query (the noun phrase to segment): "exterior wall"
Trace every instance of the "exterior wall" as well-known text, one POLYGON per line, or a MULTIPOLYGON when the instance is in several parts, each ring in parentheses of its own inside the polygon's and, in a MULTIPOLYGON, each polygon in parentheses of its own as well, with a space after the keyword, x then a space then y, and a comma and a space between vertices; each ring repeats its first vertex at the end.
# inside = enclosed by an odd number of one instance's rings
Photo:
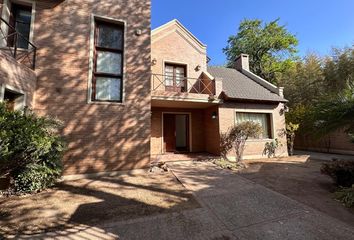
POLYGON ((297 135, 295 141, 295 149, 304 150, 308 150, 324 152, 335 153, 346 154, 350 154, 354 155, 354 143, 351 142, 349 136, 342 130, 338 130, 319 140, 314 139, 309 136, 297 135))
POLYGON ((34 93, 36 85, 36 76, 34 72, 20 63, 19 64, 16 60, 6 53, 0 50, 0 100, 2 100, 4 88, 10 88, 15 91, 23 93, 25 96, 25 105, 31 108, 33 107, 33 101, 34 93))
POLYGON ((173 113, 177 112, 190 113, 191 115, 191 152, 201 152, 205 151, 205 144, 204 140, 205 138, 205 134, 203 125, 204 121, 204 113, 202 109, 198 109, 166 108, 152 108, 151 123, 151 154, 159 154, 163 153, 162 144, 162 113, 173 113))
MULTIPOLYGON (((201 91, 199 88, 200 83, 196 78, 200 78, 203 71, 207 71, 206 54, 206 47, 202 45, 193 37, 182 27, 176 22, 166 24, 169 26, 160 28, 153 31, 152 36, 151 49, 152 59, 156 59, 156 64, 152 64, 152 73, 157 74, 164 75, 164 69, 165 63, 173 63, 186 65, 186 73, 188 80, 187 87, 191 93, 201 91), (200 69, 195 68, 200 65, 200 69)), ((153 76, 152 85, 153 90, 159 90, 164 91, 165 89, 161 82, 163 82, 164 78, 163 76, 153 76)), ((159 92, 153 95, 160 95, 163 93, 159 92)))
MULTIPOLYGON (((260 112, 271 113, 271 118, 272 132, 273 138, 278 138, 282 146, 277 149, 276 155, 281 156, 288 156, 286 138, 282 133, 282 131, 285 127, 285 118, 284 114, 281 114, 281 110, 284 104, 260 104, 250 103, 230 102, 226 102, 220 106, 219 111, 219 116, 220 132, 223 133, 227 131, 231 127, 235 125, 236 121, 236 111, 245 111, 260 112)), ((245 158, 260 158, 267 157, 262 155, 264 149, 265 143, 271 141, 271 139, 259 139, 255 140, 247 140, 244 153, 245 158)), ((231 151, 230 155, 234 154, 231 151)))
POLYGON ((187 77, 198 78, 202 72, 202 71, 206 71, 207 67, 206 58, 206 47, 203 48, 196 43, 194 39, 189 36, 178 26, 173 24, 162 31, 155 33, 154 32, 152 36, 151 51, 151 58, 157 60, 156 64, 152 66, 152 73, 160 74, 164 74, 164 62, 172 62, 179 63, 187 65, 187 77), (196 70, 197 65, 200 65, 201 67, 199 71, 196 70))
POLYGON ((219 119, 218 114, 219 116, 218 106, 214 106, 204 110, 204 124, 205 144, 205 150, 210 153, 217 155, 221 154, 220 153, 220 140, 219 123, 219 119), (214 119, 213 120, 212 116, 215 112, 216 114, 216 118, 214 119))
POLYGON ((35 110, 39 113, 55 116, 63 121, 63 127, 62 132, 68 143, 68 150, 64 157, 64 166, 65 174, 75 174, 105 171, 112 171, 147 167, 150 161, 150 25, 150 1, 98 0, 86 0, 46 1, 37 1, 34 34, 34 42, 38 47, 36 72, 38 81, 36 92, 35 110), (125 95, 123 103, 88 103, 89 59, 92 14, 125 21, 125 63, 123 85, 125 95), (139 35, 137 30, 142 30, 139 35))

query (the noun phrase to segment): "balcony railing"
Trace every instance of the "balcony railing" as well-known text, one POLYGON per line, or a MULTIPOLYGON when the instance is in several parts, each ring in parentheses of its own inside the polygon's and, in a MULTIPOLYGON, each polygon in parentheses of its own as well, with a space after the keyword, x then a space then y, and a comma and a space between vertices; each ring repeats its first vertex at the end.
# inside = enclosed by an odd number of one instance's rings
POLYGON ((29 67, 34 70, 36 62, 36 55, 37 47, 33 44, 6 21, 0 17, 0 49, 7 52, 15 59, 19 62, 29 67))
POLYGON ((158 74, 152 74, 152 91, 164 91, 182 93, 191 93, 202 94, 215 95, 215 81, 205 78, 191 78, 179 76, 166 75, 158 74))

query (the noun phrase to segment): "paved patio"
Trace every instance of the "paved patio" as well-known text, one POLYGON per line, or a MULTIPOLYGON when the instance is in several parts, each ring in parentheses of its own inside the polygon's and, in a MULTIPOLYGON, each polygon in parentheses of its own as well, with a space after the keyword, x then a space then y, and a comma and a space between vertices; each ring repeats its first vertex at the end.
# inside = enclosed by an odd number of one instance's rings
POLYGON ((31 236, 28 238, 55 239, 141 239, 147 240, 154 239, 211 239, 215 240, 230 239, 325 239, 331 240, 336 239, 354 239, 354 228, 340 221, 253 182, 228 171, 218 169, 213 164, 206 162, 178 162, 169 164, 172 172, 184 186, 193 193, 200 206, 176 212, 137 218, 124 221, 117 221, 97 226, 78 226, 74 228, 40 235, 31 236))

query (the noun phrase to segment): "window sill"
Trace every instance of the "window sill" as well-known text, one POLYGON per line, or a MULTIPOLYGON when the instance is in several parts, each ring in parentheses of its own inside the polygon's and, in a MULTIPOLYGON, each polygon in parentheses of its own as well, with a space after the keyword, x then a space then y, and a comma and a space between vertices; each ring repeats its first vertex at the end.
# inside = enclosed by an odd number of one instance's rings
POLYGON ((123 102, 117 102, 101 101, 89 101, 86 103, 94 105, 112 105, 123 106, 126 104, 123 102))

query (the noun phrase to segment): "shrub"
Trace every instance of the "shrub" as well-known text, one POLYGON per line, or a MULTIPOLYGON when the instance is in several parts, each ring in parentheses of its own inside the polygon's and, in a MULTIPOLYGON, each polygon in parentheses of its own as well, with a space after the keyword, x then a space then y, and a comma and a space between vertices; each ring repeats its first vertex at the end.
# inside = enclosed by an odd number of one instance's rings
POLYGON ((242 160, 245 144, 248 139, 249 138, 254 138, 259 137, 259 136, 262 132, 262 128, 260 124, 251 121, 247 121, 236 125, 230 129, 229 128, 228 132, 221 135, 221 151, 224 158, 227 158, 227 154, 233 147, 235 150, 236 158, 236 162, 240 162, 242 160))
POLYGON ((341 202, 347 207, 354 207, 354 185, 351 186, 353 187, 346 188, 342 188, 335 192, 335 198, 341 202))
POLYGON ((0 105, 0 176, 9 176, 12 180, 11 188, 16 192, 32 192, 41 190, 52 185, 61 173, 61 158, 64 151, 64 143, 62 139, 58 134, 58 130, 60 123, 56 120, 46 117, 39 117, 27 109, 23 112, 17 111, 9 111, 2 102, 0 105))
POLYGON ((339 161, 335 161, 328 163, 324 163, 321 168, 321 173, 325 174, 331 177, 334 181, 337 186, 346 187, 351 187, 354 183, 354 161, 350 161, 338 160, 339 161))
POLYGON ((274 141, 269 142, 265 143, 265 147, 263 151, 263 155, 267 155, 268 159, 269 158, 277 156, 275 155, 276 151, 277 148, 282 146, 282 145, 276 137, 274 140, 274 141))

